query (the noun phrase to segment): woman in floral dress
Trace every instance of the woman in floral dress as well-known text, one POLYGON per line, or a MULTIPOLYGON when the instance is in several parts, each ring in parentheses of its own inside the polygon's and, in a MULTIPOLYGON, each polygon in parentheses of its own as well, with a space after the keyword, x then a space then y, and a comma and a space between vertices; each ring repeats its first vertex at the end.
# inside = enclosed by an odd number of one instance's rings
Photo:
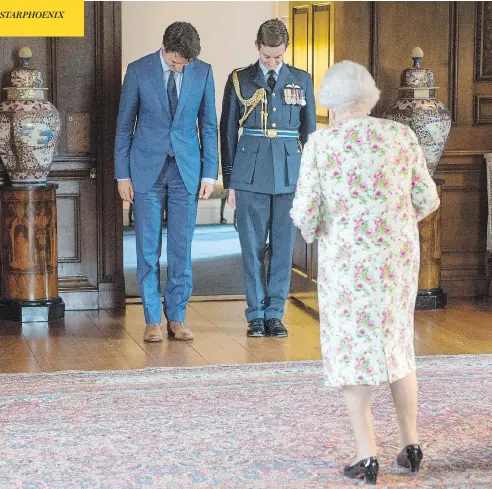
POLYGON ((375 483, 378 470, 370 404, 369 385, 390 382, 400 429, 401 452, 397 459, 400 465, 417 472, 422 455, 416 428, 417 402, 417 387, 413 341, 414 309, 418 285, 419 257, 419 236, 417 222, 438 208, 439 200, 435 185, 427 169, 424 156, 413 130, 397 122, 369 117, 369 113, 379 99, 379 91, 366 68, 348 60, 332 66, 324 76, 317 102, 330 109, 330 125, 313 133, 304 147, 299 179, 291 216, 307 243, 318 238, 319 254, 318 287, 322 352, 326 386, 342 386, 357 444, 357 463, 344 469, 348 477, 366 477, 367 483, 375 483))

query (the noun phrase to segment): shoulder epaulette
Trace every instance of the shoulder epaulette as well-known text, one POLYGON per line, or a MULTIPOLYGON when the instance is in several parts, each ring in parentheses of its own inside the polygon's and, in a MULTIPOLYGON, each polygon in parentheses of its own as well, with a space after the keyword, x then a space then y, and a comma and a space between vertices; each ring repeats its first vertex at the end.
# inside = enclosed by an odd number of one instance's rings
POLYGON ((233 71, 237 72, 242 71, 253 66, 254 64, 253 62, 252 64, 242 67, 238 68, 233 71))
POLYGON ((304 74, 310 74, 307 71, 300 68, 296 67, 292 65, 286 64, 287 67, 292 70, 297 71, 304 74))

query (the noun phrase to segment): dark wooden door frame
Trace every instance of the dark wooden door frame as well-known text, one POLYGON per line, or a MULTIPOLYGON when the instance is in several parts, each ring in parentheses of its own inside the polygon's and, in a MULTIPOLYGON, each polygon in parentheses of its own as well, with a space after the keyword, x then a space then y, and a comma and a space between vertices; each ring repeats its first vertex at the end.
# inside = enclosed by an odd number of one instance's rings
POLYGON ((97 114, 99 127, 101 132, 98 136, 97 149, 100 168, 97 168, 98 258, 99 308, 122 306, 125 302, 123 263, 123 229, 122 202, 117 191, 117 187, 114 177, 114 139, 122 78, 122 57, 121 2, 96 2, 96 28, 99 45, 96 51, 98 55, 96 72, 98 92, 97 114))

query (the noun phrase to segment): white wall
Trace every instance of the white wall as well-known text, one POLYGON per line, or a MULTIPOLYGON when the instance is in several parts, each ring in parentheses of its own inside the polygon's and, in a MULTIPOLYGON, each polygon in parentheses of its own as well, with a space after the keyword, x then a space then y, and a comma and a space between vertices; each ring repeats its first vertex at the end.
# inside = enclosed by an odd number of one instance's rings
POLYGON ((262 22, 280 15, 283 8, 286 2, 264 1, 185 1, 178 2, 167 1, 122 1, 122 58, 123 74, 130 62, 159 49, 165 28, 171 23, 178 20, 192 23, 197 29, 200 36, 202 51, 199 58, 212 65, 215 79, 217 113, 220 118, 223 91, 228 75, 233 69, 251 64, 257 60, 257 51, 254 43, 258 28, 262 22))

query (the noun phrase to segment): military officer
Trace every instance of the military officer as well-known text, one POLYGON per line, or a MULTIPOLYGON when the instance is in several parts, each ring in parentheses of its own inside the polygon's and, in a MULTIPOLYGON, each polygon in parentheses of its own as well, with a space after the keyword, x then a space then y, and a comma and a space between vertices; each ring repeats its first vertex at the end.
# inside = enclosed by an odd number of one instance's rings
POLYGON ((299 172, 302 147, 311 132, 316 130, 316 118, 312 79, 308 73, 283 63, 283 57, 289 42, 288 30, 280 20, 274 19, 262 24, 258 31, 256 45, 259 51, 259 60, 246 68, 233 71, 229 77, 225 89, 220 125, 221 145, 221 160, 224 186, 228 189, 228 203, 237 210, 237 222, 241 246, 247 303, 246 318, 249 324, 247 335, 254 337, 270 336, 285 337, 288 333, 282 322, 285 303, 290 287, 292 256, 296 233, 289 213, 291 208, 299 172), (269 271, 265 272, 265 251, 268 239, 270 250, 269 271))

